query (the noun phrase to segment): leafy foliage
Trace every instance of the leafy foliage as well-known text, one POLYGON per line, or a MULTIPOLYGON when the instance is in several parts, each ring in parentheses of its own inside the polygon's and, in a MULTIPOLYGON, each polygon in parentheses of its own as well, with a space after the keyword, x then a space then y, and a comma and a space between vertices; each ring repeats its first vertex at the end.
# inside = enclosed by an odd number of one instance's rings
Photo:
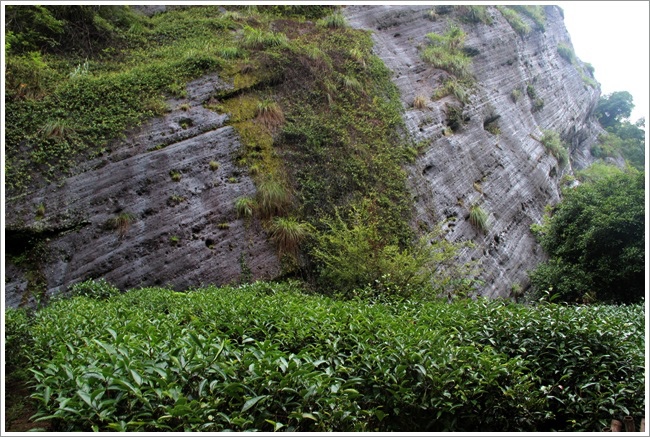
POLYGON ((26 309, 22 308, 16 309, 12 308, 5 309, 4 326, 4 345, 6 369, 6 374, 28 364, 28 353, 26 349, 31 346, 30 338, 30 317, 26 309))
POLYGON ((326 230, 316 235, 317 243, 312 252, 320 267, 319 278, 323 286, 334 288, 338 292, 347 297, 358 295, 384 296, 388 297, 393 296, 429 298, 438 295, 468 294, 474 284, 469 265, 457 265, 455 257, 463 245, 448 242, 438 233, 423 236, 408 249, 400 249, 396 237, 390 238, 380 233, 378 218, 373 209, 373 205, 367 202, 359 206, 353 207, 349 220, 345 221, 337 211, 335 217, 325 220, 326 230))
POLYGON ((120 290, 111 284, 104 278, 101 278, 96 280, 92 279, 77 283, 70 287, 70 288, 66 296, 73 297, 81 296, 94 299, 107 299, 120 293, 120 290))
POLYGON ((531 28, 521 17, 517 11, 505 6, 499 5, 496 6, 499 11, 510 25, 518 34, 523 36, 528 34, 531 32, 531 28))
POLYGON ((492 19, 488 12, 488 6, 470 5, 463 5, 461 6, 456 6, 459 12, 461 21, 472 23, 479 23, 490 24, 492 23, 492 19))
POLYGON ((546 20, 546 14, 544 10, 544 6, 540 5, 518 5, 514 6, 508 6, 506 7, 511 8, 519 13, 524 15, 532 19, 535 24, 537 29, 542 32, 545 30, 546 20))
POLYGON ((644 297, 644 236, 645 222, 644 199, 644 174, 632 169, 626 171, 614 170, 596 179, 565 191, 563 200, 552 211, 541 226, 535 228, 541 244, 551 257, 548 263, 543 264, 530 275, 533 284, 537 290, 551 290, 566 301, 594 300, 605 302, 636 302, 644 297))
POLYGON ((560 56, 564 59, 573 64, 574 63, 576 62, 576 57, 572 47, 565 43, 561 43, 557 45, 557 50, 560 56))
POLYGON ((614 126, 630 116, 631 112, 634 107, 632 95, 626 91, 618 91, 601 97, 595 112, 596 116, 603 127, 607 128, 614 126))
POLYGON ((32 344, 24 349, 30 356, 40 420, 50 420, 56 431, 348 431, 597 431, 618 414, 639 416, 644 410, 644 306, 565 307, 546 303, 534 307, 489 300, 446 302, 403 301, 387 304, 335 300, 299 293, 296 284, 257 283, 236 288, 207 288, 186 293, 154 288, 133 290, 105 301, 81 297, 57 301, 37 313, 28 330, 32 344))
POLYGON ((115 44, 124 40, 128 32, 134 25, 141 24, 142 19, 128 8, 124 6, 74 5, 11 5, 6 8, 6 27, 11 54, 18 54, 37 51, 64 52, 78 52, 87 56, 95 54, 110 44, 115 44))
POLYGON ((632 97, 628 92, 622 91, 601 97, 595 113, 600 122, 606 129, 608 133, 599 137, 599 142, 592 147, 591 153, 598 158, 614 157, 620 155, 631 165, 640 170, 645 169, 645 119, 641 118, 633 124, 627 120, 634 106, 632 97))

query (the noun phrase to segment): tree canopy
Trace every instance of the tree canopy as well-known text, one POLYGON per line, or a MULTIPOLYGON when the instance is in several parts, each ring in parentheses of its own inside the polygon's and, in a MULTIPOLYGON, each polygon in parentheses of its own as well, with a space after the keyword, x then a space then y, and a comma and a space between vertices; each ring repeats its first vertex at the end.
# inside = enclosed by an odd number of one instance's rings
POLYGON ((641 300, 644 295, 645 214, 644 205, 644 174, 632 168, 624 170, 615 169, 605 172, 591 172, 585 183, 566 191, 564 199, 552 209, 542 225, 533 227, 543 247, 550 256, 550 260, 540 266, 530 275, 533 286, 539 291, 551 290, 566 301, 627 303, 641 300))
POLYGON ((633 99, 632 95, 626 91, 618 91, 601 97, 596 110, 596 115, 599 121, 605 128, 613 126, 621 122, 623 118, 628 118, 634 108, 633 99))
POLYGON ((631 165, 640 170, 645 169, 645 119, 641 118, 632 124, 628 119, 634 106, 632 95, 626 91, 618 91, 600 98, 595 114, 601 124, 606 129, 607 134, 601 135, 598 142, 591 149, 592 155, 597 158, 603 158, 620 155, 631 165))

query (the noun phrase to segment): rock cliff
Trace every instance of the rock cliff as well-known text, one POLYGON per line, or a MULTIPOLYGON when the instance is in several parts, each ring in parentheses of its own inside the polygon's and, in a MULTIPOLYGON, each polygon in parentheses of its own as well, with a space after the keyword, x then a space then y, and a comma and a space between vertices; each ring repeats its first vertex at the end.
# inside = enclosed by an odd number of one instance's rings
POLYGON ((527 272, 545 258, 529 229, 531 224, 540 222, 545 205, 558 202, 562 176, 593 161, 588 150, 603 130, 590 114, 598 101, 600 90, 585 83, 583 71, 560 56, 557 49, 560 43, 571 45, 559 7, 551 6, 545 8, 547 20, 545 31, 533 31, 523 37, 516 33, 495 7, 486 9, 492 23, 460 23, 467 36, 465 47, 473 55, 471 64, 475 82, 469 103, 463 107, 465 124, 452 135, 445 136, 449 106, 457 103, 453 97, 448 96, 436 101, 429 99, 442 84, 446 73, 427 64, 421 59, 418 47, 424 45, 426 33, 444 34, 456 11, 442 9, 432 21, 431 6, 355 6, 344 9, 350 25, 372 30, 377 54, 394 73, 394 80, 401 92, 408 129, 415 138, 425 143, 424 153, 410 169, 409 179, 417 210, 416 221, 429 226, 440 221, 447 221, 448 238, 455 241, 472 240, 477 247, 463 254, 463 260, 480 259, 483 269, 481 295, 492 297, 510 296, 513 285, 518 289, 528 286, 527 272), (570 148, 571 163, 563 169, 538 140, 544 130, 556 131, 570 148), (488 215, 487 232, 478 229, 469 222, 471 205, 479 205, 488 215), (535 90, 536 99, 543 99, 543 107, 537 110, 527 93, 528 86, 535 90), (427 96, 426 108, 416 109, 413 104, 417 96, 427 96), (496 135, 488 129, 490 123, 499 128, 496 135), (514 102, 513 92, 516 88, 522 96, 514 102))
MULTIPOLYGON (((422 61, 419 50, 429 32, 443 34, 457 10, 445 8, 432 20, 431 6, 354 6, 343 9, 349 25, 372 31, 376 53, 392 71, 404 103, 406 124, 411 136, 422 145, 422 153, 407 171, 416 209, 412 226, 426 229, 443 220, 450 240, 472 240, 476 247, 463 253, 462 260, 481 260, 483 285, 479 293, 490 297, 510 296, 514 285, 526 288, 528 271, 544 258, 528 227, 540 221, 546 205, 558 202, 562 176, 591 163, 589 150, 601 129, 590 115, 599 98, 599 89, 586 83, 581 66, 559 56, 558 44, 571 44, 558 7, 546 6, 546 29, 519 36, 495 7, 487 8, 492 23, 460 23, 467 36, 464 49, 472 55, 472 71, 475 81, 468 101, 462 108, 463 123, 449 135, 449 112, 460 105, 454 97, 431 98, 448 74, 422 61), (571 161, 564 167, 538 142, 544 130, 556 131, 570 147, 571 161), (470 207, 477 204, 488 213, 487 230, 479 230, 469 222, 470 207), (426 106, 417 108, 412 104, 417 96, 426 96, 426 106), (521 98, 513 99, 513 90, 519 90, 521 98)), ((236 198, 255 195, 255 185, 242 167, 234 165, 240 143, 235 130, 224 124, 228 118, 202 107, 215 93, 229 87, 215 74, 187 84, 188 98, 168 101, 172 111, 137 128, 110 154, 87 163, 75 175, 27 194, 6 199, 6 245, 5 300, 8 307, 31 303, 35 297, 25 290, 39 283, 51 296, 84 279, 103 277, 120 288, 166 284, 178 290, 209 283, 221 284, 253 279, 270 279, 282 274, 277 252, 257 219, 238 218, 234 205, 236 198)))
POLYGON ((215 74, 188 83, 186 99, 167 101, 172 111, 163 117, 145 124, 129 134, 126 141, 114 147, 116 152, 86 164, 83 172, 64 181, 62 185, 51 185, 24 196, 7 200, 6 245, 8 252, 23 253, 24 260, 18 263, 6 262, 5 301, 9 307, 32 302, 33 293, 25 293, 30 281, 43 281, 49 296, 66 290, 69 285, 91 278, 102 277, 122 289, 152 285, 165 285, 180 290, 203 284, 226 284, 252 279, 271 279, 280 273, 275 247, 268 243, 266 234, 258 222, 237 217, 235 202, 238 197, 255 195, 255 187, 249 176, 233 163, 241 144, 234 128, 224 125, 227 117, 204 108, 202 104, 218 91, 227 87, 215 74), (40 203, 46 207, 40 217, 37 208, 40 203), (36 250, 42 251, 39 257, 30 256, 36 250))

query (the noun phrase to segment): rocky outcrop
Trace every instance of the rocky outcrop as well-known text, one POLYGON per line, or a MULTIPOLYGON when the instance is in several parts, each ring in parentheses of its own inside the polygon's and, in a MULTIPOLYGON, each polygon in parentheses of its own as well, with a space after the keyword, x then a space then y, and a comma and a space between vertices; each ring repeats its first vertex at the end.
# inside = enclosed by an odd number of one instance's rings
POLYGON ((78 175, 65 179, 62 186, 51 185, 29 195, 7 200, 6 231, 7 267, 5 278, 5 301, 8 307, 28 303, 36 297, 25 291, 40 278, 49 294, 65 291, 69 285, 91 278, 103 277, 121 289, 154 285, 166 285, 179 290, 203 284, 223 284, 251 279, 269 279, 279 275, 280 268, 275 248, 268 243, 266 233, 257 221, 237 217, 235 202, 238 197, 255 195, 255 186, 243 168, 233 164, 241 144, 233 127, 223 125, 227 117, 204 108, 203 103, 219 90, 228 87, 215 74, 187 84, 187 99, 168 101, 171 112, 138 128, 108 156, 87 163, 78 175), (29 255, 37 247, 42 251, 39 265, 30 262, 29 255), (15 261, 11 254, 23 253, 23 262, 15 261))
POLYGON ((535 31, 523 37, 516 33, 495 7, 487 8, 493 23, 459 23, 467 35, 465 50, 472 55, 472 66, 475 83, 468 104, 463 107, 464 125, 452 135, 444 136, 450 107, 460 107, 459 102, 451 95, 432 102, 431 97, 448 74, 422 61, 418 47, 425 44, 425 35, 431 32, 442 34, 446 33, 448 19, 458 12, 452 8, 439 8, 437 17, 428 13, 434 6, 353 6, 345 9, 345 14, 351 26, 372 30, 376 53, 394 73, 394 81, 400 90, 406 111, 405 118, 410 134, 425 144, 424 152, 410 168, 409 182, 415 198, 417 212, 415 226, 423 228, 445 220, 450 241, 471 240, 477 245, 463 254, 462 260, 480 260, 483 268, 481 294, 490 297, 509 296, 513 289, 525 288, 528 283, 527 272, 545 258, 529 229, 531 224, 540 222, 545 206, 558 202, 561 176, 591 163, 589 149, 602 129, 590 115, 599 98, 599 89, 585 83, 582 72, 558 54, 558 43, 571 44, 559 8, 552 6, 545 7, 547 19, 545 32, 535 31), (555 130, 570 147, 571 163, 563 169, 538 140, 543 130, 555 130), (488 215, 487 231, 478 229, 469 222, 470 207, 478 204, 488 215), (413 102, 417 96, 426 97, 425 109, 415 109, 413 102), (544 105, 540 108, 527 94, 529 85, 544 105), (519 89, 520 98, 515 101, 512 92, 519 89))
MULTIPOLYGON (((431 98, 448 74, 422 61, 419 51, 428 32, 443 34, 457 9, 441 7, 437 17, 427 13, 433 6, 405 6, 350 6, 343 10, 351 26, 372 30, 376 52, 393 72, 405 106, 405 123, 412 137, 422 145, 422 153, 409 168, 409 186, 415 201, 414 229, 430 229, 443 221, 450 241, 472 240, 476 246, 463 252, 461 261, 480 260, 483 268, 481 294, 490 297, 509 296, 515 284, 524 289, 528 283, 527 272, 545 258, 529 229, 531 224, 540 222, 545 206, 558 201, 562 176, 591 163, 589 148, 602 130, 590 116, 599 96, 599 89, 585 83, 584 72, 558 54, 558 43, 571 44, 558 7, 548 6, 546 30, 519 36, 494 7, 487 8, 493 23, 460 23, 467 35, 466 52, 472 55, 474 83, 468 102, 463 107, 455 97, 431 98), (570 147, 571 161, 565 168, 538 142, 543 130, 555 130, 570 147), (469 222, 470 207, 479 206, 488 214, 487 229, 482 230, 469 222), (461 122, 451 135, 448 127, 451 110, 462 107, 461 122), (425 106, 417 108, 412 104, 417 96, 425 97, 425 106), (527 88, 534 88, 534 98, 529 97, 527 88), (520 99, 513 98, 513 90, 518 90, 520 99)), ((203 103, 230 86, 214 75, 187 84, 188 98, 168 101, 172 111, 139 127, 105 156, 83 164, 71 178, 6 201, 5 303, 9 306, 33 303, 35 289, 46 290, 49 295, 64 291, 73 283, 101 276, 122 289, 140 286, 167 285, 179 290, 203 284, 223 284, 252 279, 271 279, 281 274, 281 266, 275 249, 258 220, 238 218, 234 205, 237 198, 255 195, 255 186, 243 167, 234 164, 241 145, 234 129, 226 125, 227 117, 204 108, 203 103)), ((153 14, 160 9, 142 11, 153 14)))

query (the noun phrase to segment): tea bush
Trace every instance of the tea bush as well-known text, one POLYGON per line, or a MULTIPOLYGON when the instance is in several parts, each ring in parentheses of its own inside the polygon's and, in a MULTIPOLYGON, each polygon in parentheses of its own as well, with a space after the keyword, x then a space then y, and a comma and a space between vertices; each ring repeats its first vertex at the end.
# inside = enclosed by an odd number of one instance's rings
POLYGON ((57 301, 37 312, 29 331, 34 342, 28 350, 35 382, 33 398, 39 402, 38 418, 50 420, 58 431, 244 431, 589 431, 599 430, 618 414, 640 415, 644 410, 644 313, 642 305, 573 307, 545 303, 530 307, 499 301, 420 302, 405 300, 373 305, 366 301, 341 301, 302 293, 297 283, 257 283, 236 288, 206 288, 182 293, 156 288, 133 290, 105 301, 79 297, 57 301))

